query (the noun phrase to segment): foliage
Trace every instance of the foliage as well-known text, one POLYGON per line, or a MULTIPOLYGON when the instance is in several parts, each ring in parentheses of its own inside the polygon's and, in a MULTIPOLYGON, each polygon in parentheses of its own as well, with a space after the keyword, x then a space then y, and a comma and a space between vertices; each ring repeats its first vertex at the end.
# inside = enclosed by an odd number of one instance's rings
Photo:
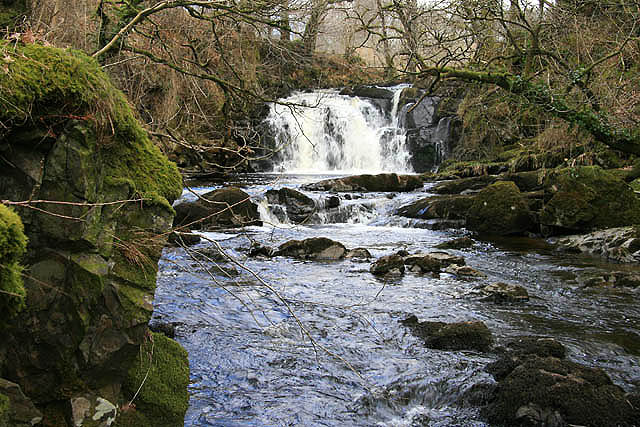
POLYGON ((0 326, 25 307, 26 292, 24 288, 21 274, 22 268, 19 264, 20 259, 26 250, 27 242, 22 223, 19 216, 4 205, 0 203, 0 326))

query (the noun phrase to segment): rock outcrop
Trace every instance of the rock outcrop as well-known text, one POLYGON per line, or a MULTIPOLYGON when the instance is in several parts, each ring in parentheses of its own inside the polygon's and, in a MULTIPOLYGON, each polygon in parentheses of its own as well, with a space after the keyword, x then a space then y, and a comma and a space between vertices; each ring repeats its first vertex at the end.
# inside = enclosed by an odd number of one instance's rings
MULTIPOLYGON (((170 202, 180 196, 183 182, 175 166, 167 161, 139 125, 122 93, 114 88, 98 63, 78 52, 30 44, 0 42, 0 49, 7 58, 7 73, 0 73, 0 93, 4 102, 0 115, 0 199, 11 205, 21 217, 29 244, 23 260, 24 304, 0 330, 0 372, 5 380, 18 386, 26 399, 42 412, 44 425, 65 426, 84 418, 83 426, 111 425, 134 396, 133 382, 142 392, 134 401, 140 416, 149 421, 135 426, 182 425, 187 405, 188 362, 184 351, 173 341, 159 345, 157 336, 152 358, 154 367, 145 383, 129 380, 142 346, 150 341, 147 325, 152 313, 157 263, 174 215, 170 202), (163 395, 154 396, 153 406, 143 404, 150 385, 170 374, 176 379, 163 395), (171 357, 173 363, 158 363, 171 357)), ((1 391, 0 405, 8 400, 9 417, 28 404, 1 391)), ((2 227, 6 228, 7 211, 1 208, 2 227)), ((1 293, 1 304, 17 305, 1 293)), ((6 245, 0 242, 4 265, 6 245)), ((9 419, 9 425, 20 425, 17 419, 9 419)))

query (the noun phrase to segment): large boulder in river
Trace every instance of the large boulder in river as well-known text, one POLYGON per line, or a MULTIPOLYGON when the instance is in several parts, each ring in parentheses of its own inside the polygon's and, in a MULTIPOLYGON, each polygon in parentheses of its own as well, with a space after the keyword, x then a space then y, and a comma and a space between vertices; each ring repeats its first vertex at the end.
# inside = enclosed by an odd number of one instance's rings
POLYGON ((515 184, 509 180, 492 184, 482 190, 474 197, 473 202, 466 214, 466 224, 468 229, 482 233, 501 235, 521 234, 534 227, 534 217, 525 198, 515 184))
POLYGON ((276 204, 283 205, 285 208, 287 216, 293 223, 301 223, 307 221, 316 210, 316 204, 314 200, 303 193, 294 189, 288 188, 282 188, 277 190, 273 189, 266 191, 266 197, 269 204, 276 204))
POLYGON ((584 166, 550 171, 545 178, 544 183, 545 193, 544 206, 540 215, 540 222, 547 234, 567 234, 567 232, 585 232, 601 229, 617 227, 640 223, 640 200, 628 184, 610 173, 595 166, 584 166))
POLYGON ((354 192, 406 192, 415 190, 423 186, 423 181, 419 176, 413 175, 400 175, 392 173, 373 175, 368 174, 351 176, 340 178, 330 179, 307 185, 303 188, 312 191, 354 192))
POLYGON ((535 355, 507 355, 506 357, 491 365, 488 370, 495 375, 498 384, 485 412, 490 422, 498 425, 521 426, 561 426, 572 425, 590 427, 615 426, 635 427, 640 417, 640 396, 627 394, 619 386, 615 385, 602 369, 589 367, 555 357, 542 357, 535 355))
POLYGON ((184 202, 175 206, 176 215, 174 221, 174 226, 192 229, 201 229, 208 230, 224 228, 233 228, 251 225, 261 225, 260 216, 256 204, 250 200, 250 196, 241 189, 233 187, 225 187, 207 193, 199 197, 196 201, 184 202))
POLYGON ((273 255, 278 256, 285 256, 308 260, 338 260, 344 258, 348 252, 345 246, 340 243, 324 237, 316 237, 302 240, 291 240, 280 245, 273 255))
MULTIPOLYGON (((0 200, 8 200, 21 219, 29 244, 22 262, 24 294, 0 292, 1 316, 12 315, 0 328, 0 419, 9 413, 8 425, 32 425, 39 415, 30 409, 22 419, 12 418, 32 402, 43 415, 43 425, 80 425, 72 410, 80 410, 86 417, 85 426, 107 425, 106 413, 112 418, 133 397, 131 371, 138 357, 148 357, 148 322, 152 313, 158 261, 173 219, 172 201, 181 195, 182 181, 175 165, 168 162, 139 125, 123 94, 114 88, 97 62, 81 53, 38 45, 0 41, 0 49, 5 57, 5 72, 0 72, 0 154, 0 200), (6 304, 15 310, 8 314, 4 309, 6 304)), ((156 345, 152 353, 157 375, 170 382, 157 394, 148 393, 152 378, 135 384, 142 388, 135 402, 140 420, 134 426, 182 425, 188 404, 188 362, 185 351, 174 340, 165 345, 156 345)), ((19 272, 11 247, 15 235, 9 234, 8 246, 4 230, 0 232, 0 264, 8 264, 14 280, 19 272)), ((15 231, 18 223, 1 209, 0 221, 15 231)))

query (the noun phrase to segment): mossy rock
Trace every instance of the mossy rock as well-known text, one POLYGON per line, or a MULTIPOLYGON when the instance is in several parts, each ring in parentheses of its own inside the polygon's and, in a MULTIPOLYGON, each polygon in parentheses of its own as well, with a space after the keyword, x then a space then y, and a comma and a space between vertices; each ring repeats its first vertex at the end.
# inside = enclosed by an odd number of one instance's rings
POLYGON ((628 397, 622 389, 614 384, 603 370, 552 357, 542 357, 532 356, 505 368, 500 374, 495 394, 485 411, 490 422, 499 425, 578 425, 591 427, 608 426, 635 426, 640 418, 640 409, 630 404, 628 397))
POLYGON ((0 204, 0 326, 24 308, 26 293, 21 275, 22 269, 19 263, 20 259, 26 251, 27 241, 21 219, 17 214, 4 205, 0 204))
POLYGON ((545 203, 540 216, 540 221, 542 225, 547 227, 549 233, 560 232, 585 232, 600 229, 618 227, 640 223, 640 200, 629 185, 612 174, 598 167, 592 166, 560 169, 550 172, 544 180, 545 196, 545 203))
POLYGON ((180 196, 182 187, 181 177, 174 164, 170 163, 151 142, 148 135, 138 122, 123 93, 115 88, 106 74, 95 60, 78 51, 61 49, 34 44, 11 43, 7 41, 0 41, 0 53, 9 60, 7 73, 0 73, 0 90, 5 108, 0 112, 0 120, 9 130, 9 134, 33 126, 49 126, 50 131, 58 132, 60 124, 73 120, 87 123, 98 138, 92 139, 94 149, 99 150, 105 158, 105 175, 113 186, 125 182, 131 186, 132 193, 148 197, 149 201, 169 205, 165 199, 171 201, 180 196), (66 107, 61 115, 61 105, 66 107))
POLYGON ((493 337, 491 332, 483 322, 477 321, 449 323, 439 322, 419 322, 416 316, 413 315, 399 322, 411 330, 412 334, 422 339, 425 343, 425 347, 443 350, 467 350, 488 351, 493 344, 493 337))
POLYGON ((183 426, 185 413, 188 407, 189 397, 187 390, 189 379, 189 365, 186 351, 176 342, 160 333, 152 333, 152 339, 142 346, 138 355, 129 370, 128 376, 123 386, 124 395, 133 397, 140 388, 140 391, 134 401, 135 409, 131 409, 131 413, 126 412, 117 419, 115 426, 160 427, 170 427, 183 426))
POLYGON ((475 196, 473 203, 466 214, 467 228, 482 233, 501 235, 508 235, 521 234, 533 228, 533 215, 529 209, 528 202, 514 183, 509 180, 492 184, 481 191, 475 196))

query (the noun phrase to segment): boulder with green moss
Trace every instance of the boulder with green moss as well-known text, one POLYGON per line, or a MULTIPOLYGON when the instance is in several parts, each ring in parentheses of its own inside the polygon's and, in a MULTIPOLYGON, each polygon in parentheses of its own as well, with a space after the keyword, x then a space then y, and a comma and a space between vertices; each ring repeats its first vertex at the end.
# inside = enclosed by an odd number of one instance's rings
POLYGON ((534 217, 525 198, 515 184, 510 181, 501 181, 493 184, 480 191, 474 198, 473 203, 466 214, 466 224, 469 229, 482 233, 505 235, 521 234, 534 228, 534 217))
POLYGON ((540 222, 547 234, 554 234, 572 232, 586 232, 594 230, 617 227, 640 223, 640 200, 628 184, 611 173, 600 168, 593 166, 558 169, 549 172, 544 180, 545 195, 543 208, 540 215, 540 222))
MULTIPOLYGON (((15 212, 20 215, 29 244, 23 260, 26 297, 24 307, 0 332, 0 371, 6 379, 19 385, 24 393, 43 413, 45 425, 63 425, 83 413, 90 419, 109 421, 119 413, 119 408, 133 397, 125 386, 129 372, 147 338, 147 327, 152 311, 158 260, 174 215, 171 202, 181 195, 182 181, 176 167, 163 156, 140 126, 123 94, 115 89, 97 62, 79 52, 29 44, 0 42, 0 53, 8 67, 6 73, 0 73, 0 96, 3 100, 0 120, 0 200, 32 202, 15 207, 15 212)), ((164 415, 163 401, 156 406, 140 407, 139 414, 149 421, 164 415)), ((175 375, 180 375, 186 387, 176 395, 184 396, 188 379, 186 358, 180 358, 182 369, 172 368, 175 375)), ((159 425, 151 421, 137 425, 159 425)))

